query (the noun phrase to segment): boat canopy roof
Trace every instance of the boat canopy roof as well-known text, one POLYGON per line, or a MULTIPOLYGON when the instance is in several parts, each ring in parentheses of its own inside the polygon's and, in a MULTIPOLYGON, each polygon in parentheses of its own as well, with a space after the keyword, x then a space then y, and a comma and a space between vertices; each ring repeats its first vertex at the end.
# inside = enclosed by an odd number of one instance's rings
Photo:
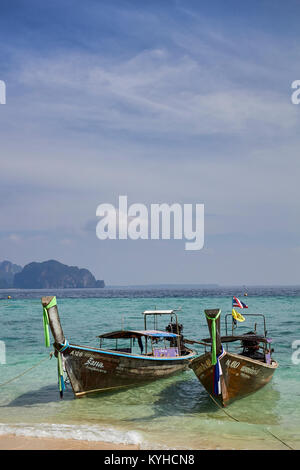
POLYGON ((143 315, 161 315, 166 314, 170 315, 176 312, 179 309, 172 309, 170 310, 147 310, 143 312, 143 315))
MULTIPOLYGON (((243 335, 242 335, 221 336, 221 342, 224 343, 232 342, 240 340, 257 341, 263 343, 272 343, 272 339, 264 337, 264 336, 252 334, 245 334, 243 335)), ((206 343, 211 343, 211 338, 205 338, 201 339, 206 343)))
POLYGON ((178 335, 174 333, 164 332, 166 331, 152 330, 119 330, 121 331, 116 331, 103 334, 98 336, 100 338, 118 339, 119 338, 136 338, 144 336, 144 337, 163 338, 173 338, 178 337, 178 335))

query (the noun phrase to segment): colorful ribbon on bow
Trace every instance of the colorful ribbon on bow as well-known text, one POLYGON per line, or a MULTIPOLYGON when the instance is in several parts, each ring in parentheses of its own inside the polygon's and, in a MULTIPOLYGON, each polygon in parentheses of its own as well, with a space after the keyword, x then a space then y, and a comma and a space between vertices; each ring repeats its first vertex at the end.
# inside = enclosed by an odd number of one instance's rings
POLYGON ((57 359, 58 359, 57 363, 58 369, 57 367, 58 373, 58 386, 59 384, 60 397, 63 398, 63 393, 65 389, 65 385, 63 375, 62 354, 61 356, 61 354, 59 351, 58 354, 57 359))
POLYGON ((220 379, 222 374, 222 370, 220 362, 221 357, 225 354, 223 347, 221 353, 217 356, 216 352, 217 346, 216 323, 221 313, 220 309, 218 313, 215 317, 210 317, 205 313, 207 319, 211 321, 211 335, 212 339, 211 358, 211 362, 214 367, 213 374, 214 382, 213 380, 214 390, 214 394, 217 396, 221 394, 221 381, 220 379))
POLYGON ((43 323, 44 329, 45 345, 46 347, 50 347, 50 343, 49 326, 48 309, 52 307, 57 305, 56 299, 55 295, 46 307, 43 307, 43 323))
POLYGON ((217 313, 216 317, 210 317, 206 314, 205 314, 208 320, 211 320, 211 330, 212 342, 211 359, 212 365, 215 365, 217 363, 216 348, 216 321, 219 317, 221 313, 221 310, 219 310, 218 315, 217 313))
MULTIPOLYGON (((57 353, 57 364, 58 380, 58 384, 60 393, 60 397, 63 398, 63 393, 65 389, 65 386, 63 374, 64 373, 63 369, 62 356, 61 352, 68 348, 69 344, 67 340, 65 340, 65 343, 59 351, 56 347, 57 353)), ((43 324, 44 328, 45 344, 48 348, 50 345, 49 324, 48 309, 57 305, 56 297, 54 296, 47 306, 43 307, 43 324)))
POLYGON ((222 393, 221 384, 221 378, 222 374, 223 374, 221 365, 220 360, 225 354, 226 353, 223 348, 223 345, 222 347, 222 352, 217 356, 217 360, 215 365, 214 366, 214 394, 217 396, 221 394, 222 393))

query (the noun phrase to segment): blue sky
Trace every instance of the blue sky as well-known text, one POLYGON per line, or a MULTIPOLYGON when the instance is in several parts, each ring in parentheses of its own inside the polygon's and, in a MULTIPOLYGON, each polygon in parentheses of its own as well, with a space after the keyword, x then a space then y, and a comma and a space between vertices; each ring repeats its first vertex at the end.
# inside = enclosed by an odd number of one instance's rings
POLYGON ((300 42, 299 25, 300 1, 213 2, 185 1, 144 2, 126 1, 7 1, 1 1, 0 33, 0 79, 7 83, 7 105, 0 105, 0 192, 1 196, 0 257, 21 264, 54 258, 66 263, 88 268, 108 284, 184 283, 256 284, 299 284, 299 152, 300 106, 291 104, 291 83, 300 77, 299 64, 300 42), (198 252, 185 252, 184 241, 101 241, 96 238, 96 207, 103 202, 117 204, 118 195, 128 194, 129 203, 205 203, 205 248, 198 252))

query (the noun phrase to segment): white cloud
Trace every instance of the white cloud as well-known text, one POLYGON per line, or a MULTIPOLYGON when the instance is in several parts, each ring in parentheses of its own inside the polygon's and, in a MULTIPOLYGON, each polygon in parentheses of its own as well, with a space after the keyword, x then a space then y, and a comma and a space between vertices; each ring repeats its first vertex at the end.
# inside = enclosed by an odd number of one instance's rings
MULTIPOLYGON (((290 83, 297 78, 298 51, 269 37, 244 35, 241 41, 205 26, 204 20, 196 33, 194 28, 189 33, 165 29, 169 42, 119 57, 98 53, 57 50, 43 57, 27 53, 15 57, 14 76, 8 84, 10 95, 9 105, 1 108, 1 181, 6 203, 1 206, 2 227, 14 237, 5 245, 14 255, 25 256, 24 243, 17 244, 19 232, 45 230, 42 241, 23 236, 23 242, 31 243, 28 255, 35 251, 42 257, 52 245, 51 258, 60 250, 61 256, 88 256, 98 265, 95 254, 96 233, 81 234, 81 228, 94 216, 97 205, 106 202, 116 205, 119 194, 128 194, 128 203, 205 203, 205 212, 217 215, 205 220, 205 235, 236 236, 262 240, 259 253, 261 263, 265 262, 265 270, 270 272, 268 256, 263 256, 272 235, 299 231, 299 183, 299 107, 292 105, 290 83), (60 235, 56 240, 51 236, 54 232, 60 235), (69 240, 75 239, 73 251, 69 240), (84 249, 78 250, 81 239, 84 249)), ((205 266, 189 257, 182 258, 182 276, 197 276, 199 269, 210 270, 213 280, 218 264, 224 279, 232 262, 232 251, 221 253, 216 243, 207 246, 203 253, 210 262, 205 266)), ((115 262, 130 271, 130 263, 124 263, 125 250, 115 255, 111 247, 102 256, 107 257, 106 270, 114 269, 110 256, 115 256, 115 262)), ((159 256, 165 270, 170 265, 178 266, 176 249, 164 257, 164 246, 159 256)), ((253 264, 252 272, 255 278, 257 269, 257 250, 246 241, 244 245, 253 264)), ((147 265, 147 253, 143 246, 140 263, 147 265)), ((157 264, 154 249, 148 258, 157 264)), ((286 267, 287 278, 291 279, 291 271, 286 267)), ((136 256, 134 247, 129 257, 136 256)))
POLYGON ((18 243, 22 241, 22 239, 20 235, 13 233, 8 236, 9 241, 12 241, 14 243, 18 243))
MULTIPOLYGON (((139 133, 178 133, 182 135, 227 135, 248 134, 252 132, 274 134, 294 131, 299 123, 299 114, 296 107, 291 106, 289 97, 276 89, 267 89, 264 82, 267 75, 264 66, 253 66, 252 62, 231 56, 225 55, 226 60, 231 61, 224 69, 221 81, 215 63, 211 63, 212 52, 210 48, 199 57, 187 54, 174 54, 163 48, 146 50, 134 55, 129 59, 108 62, 105 58, 98 55, 70 53, 66 56, 62 54, 54 57, 32 58, 23 63, 18 83, 26 86, 31 102, 31 112, 36 120, 41 113, 52 127, 56 122, 67 126, 69 121, 83 129, 94 126, 95 132, 100 129, 116 129, 139 133), (239 84, 231 67, 248 78, 248 83, 242 80, 239 84), (256 73, 262 76, 262 87, 254 87, 252 81, 257 79, 256 73)), ((221 51, 217 52, 217 64, 221 61, 221 51)))

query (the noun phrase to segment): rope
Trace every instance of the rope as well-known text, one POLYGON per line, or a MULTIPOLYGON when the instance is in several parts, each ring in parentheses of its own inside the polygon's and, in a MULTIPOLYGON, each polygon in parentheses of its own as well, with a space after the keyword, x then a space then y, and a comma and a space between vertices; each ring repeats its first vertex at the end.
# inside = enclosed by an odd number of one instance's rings
POLYGON ((11 379, 5 382, 0 384, 0 387, 4 386, 13 381, 24 375, 47 360, 52 358, 53 354, 53 352, 51 352, 49 356, 49 357, 44 358, 36 364, 28 369, 19 374, 11 379))
POLYGON ((213 401, 227 416, 236 421, 239 422, 239 420, 228 413, 227 410, 226 410, 222 407, 220 405, 213 397, 210 393, 209 395, 210 397, 213 401))
MULTIPOLYGON (((209 394, 209 395, 212 400, 226 415, 232 419, 237 422, 241 422, 238 419, 233 416, 226 410, 215 400, 211 394, 209 394)), ((277 440, 283 444, 288 448, 291 450, 296 450, 293 448, 288 444, 282 440, 266 428, 263 428, 263 430, 267 432, 271 435, 277 440)))
POLYGON ((290 446, 285 442, 271 432, 270 430, 266 429, 266 431, 270 434, 276 439, 282 443, 291 450, 296 450, 290 446))

